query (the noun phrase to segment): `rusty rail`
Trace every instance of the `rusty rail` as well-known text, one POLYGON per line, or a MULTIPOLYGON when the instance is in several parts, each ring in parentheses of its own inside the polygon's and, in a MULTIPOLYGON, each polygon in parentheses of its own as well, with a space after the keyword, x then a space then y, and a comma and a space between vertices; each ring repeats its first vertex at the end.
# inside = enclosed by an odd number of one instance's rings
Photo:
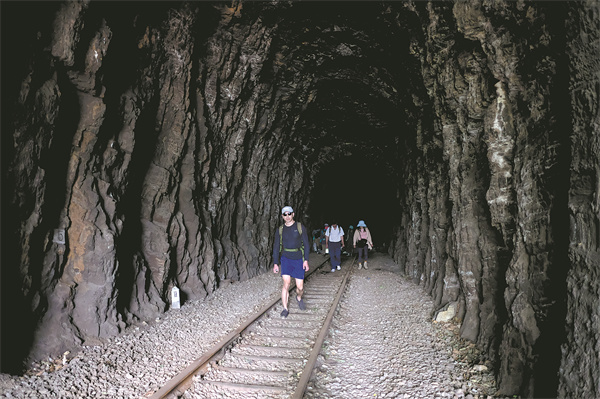
MULTIPOLYGON (((188 389, 192 385, 193 377, 197 374, 206 370, 212 360, 220 354, 232 343, 241 336, 244 331, 272 308, 280 302, 281 298, 276 298, 265 305, 255 313, 249 317, 237 328, 228 334, 221 340, 212 346, 209 350, 170 380, 162 387, 153 394, 149 399, 161 399, 175 396, 188 389)), ((314 345, 312 352, 316 354, 310 356, 313 366, 321 347, 330 323, 338 303, 349 275, 350 269, 349 269, 344 279, 334 302, 334 307, 329 313, 325 323, 327 327, 321 331, 319 337, 320 343, 314 345)), ((303 384, 302 393, 306 388, 312 369, 305 368, 302 374, 302 379, 303 384), (306 382, 303 381, 307 373, 306 382)), ((318 266, 310 271, 305 278, 306 279, 329 261, 328 258, 318 266)), ((289 290, 291 292, 295 287, 293 280, 289 290)))

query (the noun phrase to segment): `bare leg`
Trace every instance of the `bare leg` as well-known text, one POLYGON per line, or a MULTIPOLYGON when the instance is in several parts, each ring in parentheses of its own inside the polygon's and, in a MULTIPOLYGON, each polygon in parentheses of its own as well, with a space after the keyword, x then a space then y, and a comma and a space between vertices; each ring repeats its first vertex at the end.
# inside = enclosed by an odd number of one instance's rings
POLYGON ((303 292, 303 284, 304 280, 302 279, 295 279, 296 285, 296 289, 297 299, 299 302, 302 298, 303 292))
POLYGON ((282 302, 284 309, 288 310, 289 289, 291 281, 291 277, 288 275, 282 275, 283 280, 282 295, 282 302))

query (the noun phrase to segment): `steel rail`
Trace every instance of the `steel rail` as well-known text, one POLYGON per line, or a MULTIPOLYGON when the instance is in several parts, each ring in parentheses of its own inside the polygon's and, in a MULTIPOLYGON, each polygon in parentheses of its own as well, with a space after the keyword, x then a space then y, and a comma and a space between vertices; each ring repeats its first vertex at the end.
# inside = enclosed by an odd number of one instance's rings
POLYGON ((351 273, 354 262, 354 257, 352 263, 348 269, 339 288, 336 296, 332 304, 327 317, 316 340, 308 360, 303 370, 295 391, 291 398, 294 399, 302 399, 311 376, 316 364, 317 359, 326 337, 329 331, 330 326, 338 306, 347 284, 347 281, 351 273))
MULTIPOLYGON (((228 334, 221 340, 215 344, 199 358, 194 361, 187 367, 170 380, 150 397, 150 399, 163 399, 179 390, 184 390, 188 389, 192 382, 193 377, 200 370, 206 367, 213 358, 221 352, 231 343, 239 337, 247 328, 279 302, 281 301, 281 297, 276 297, 251 316, 246 319, 240 326, 228 334)), ((313 269, 306 275, 305 279, 329 261, 329 257, 319 265, 313 269)), ((295 281, 290 284, 289 293, 295 288, 295 281)))

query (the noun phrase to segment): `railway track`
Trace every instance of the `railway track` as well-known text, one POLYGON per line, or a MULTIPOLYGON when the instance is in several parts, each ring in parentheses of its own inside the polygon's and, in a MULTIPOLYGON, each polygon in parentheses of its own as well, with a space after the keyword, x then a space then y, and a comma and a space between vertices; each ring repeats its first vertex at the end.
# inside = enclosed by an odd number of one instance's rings
POLYGON ((327 259, 305 277, 305 293, 303 297, 307 310, 301 311, 297 306, 294 283, 290 289, 289 314, 284 320, 279 316, 282 308, 280 299, 267 304, 246 320, 239 328, 232 332, 152 395, 152 399, 180 397, 184 395, 190 398, 214 398, 218 397, 237 398, 302 398, 336 310, 346 286, 354 261, 347 259, 342 265, 342 272, 329 273, 329 260, 327 259))

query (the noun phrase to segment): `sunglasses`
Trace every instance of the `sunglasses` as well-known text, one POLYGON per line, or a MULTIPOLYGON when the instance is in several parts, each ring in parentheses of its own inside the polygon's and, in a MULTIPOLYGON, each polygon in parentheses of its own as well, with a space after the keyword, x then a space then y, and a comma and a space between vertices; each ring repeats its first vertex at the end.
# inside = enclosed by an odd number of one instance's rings
POLYGON ((291 212, 287 212, 282 214, 284 216, 289 216, 293 214, 291 212))

